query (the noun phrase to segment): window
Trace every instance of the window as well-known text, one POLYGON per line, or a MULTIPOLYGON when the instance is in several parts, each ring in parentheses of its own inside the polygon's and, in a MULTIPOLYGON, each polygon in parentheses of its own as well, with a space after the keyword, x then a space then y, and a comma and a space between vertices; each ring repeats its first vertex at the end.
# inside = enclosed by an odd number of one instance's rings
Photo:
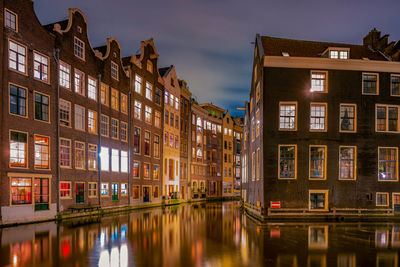
POLYGON ((120 127, 120 137, 121 141, 127 142, 127 123, 123 122, 121 122, 120 127))
POLYGON ((399 106, 380 105, 376 105, 376 131, 379 132, 399 132, 399 122, 398 124, 399 118, 399 106))
POLYGON ((175 97, 175 109, 178 110, 179 110, 179 101, 178 97, 175 97))
POLYGON ((172 108, 174 105, 174 96, 171 92, 170 94, 170 99, 169 103, 172 108))
POLYGON ((112 118, 111 121, 111 138, 116 139, 118 139, 119 131, 119 121, 116 119, 112 118))
POLYGON ((376 195, 376 206, 389 206, 389 193, 387 193, 377 192, 376 195))
POLYGON ((71 182, 60 182, 60 198, 71 198, 72 194, 71 196, 71 182))
POLYGON ((157 111, 155 111, 155 116, 154 125, 159 128, 161 127, 161 113, 157 111))
POLYGON ((27 112, 26 101, 27 98, 26 89, 17 86, 12 84, 10 84, 10 104, 9 102, 10 110, 10 114, 13 114, 25 117, 27 116, 27 112))
POLYGON ((59 69, 59 85, 67 89, 70 89, 70 71, 71 73, 70 67, 69 65, 61 61, 60 60, 59 69))
POLYGON ((348 59, 348 51, 340 51, 339 54, 339 58, 342 59, 348 59))
POLYGON ((100 154, 101 166, 101 170, 104 171, 109 171, 109 148, 105 147, 101 147, 100 154))
POLYGON ((97 183, 91 182, 90 182, 88 184, 88 196, 89 198, 93 198, 97 197, 97 183))
POLYGON ((154 186, 153 190, 153 194, 154 198, 158 198, 159 196, 159 186, 154 186))
POLYGON ((149 179, 150 177, 150 165, 149 163, 145 163, 143 164, 144 170, 143 176, 146 180, 146 178, 149 179))
POLYGON ((74 55, 83 60, 85 60, 85 43, 81 41, 81 40, 76 37, 74 37, 74 55))
POLYGON ((330 53, 330 58, 333 59, 338 59, 339 55, 338 51, 336 50, 331 50, 330 53))
MULTIPOLYGON (((279 130, 297 131, 297 102, 280 102, 279 107, 280 105, 280 113, 279 130)), ((254 134, 252 130, 252 140, 254 140, 254 134)), ((252 119, 252 123, 254 123, 254 119, 252 119)))
POLYGON ((144 155, 146 156, 150 156, 150 132, 146 131, 145 130, 144 139, 144 155))
POLYGON ((74 80, 75 92, 79 94, 84 96, 85 94, 85 74, 81 71, 77 69, 75 69, 74 74, 74 80))
POLYGON ((140 163, 138 161, 134 161, 133 164, 132 171, 133 177, 138 178, 139 178, 140 172, 140 163))
POLYGON ((59 161, 60 163, 60 167, 65 168, 70 168, 71 166, 71 140, 62 138, 60 138, 60 157, 59 161))
POLYGON ((164 145, 168 145, 168 136, 169 136, 167 132, 164 132, 164 145))
POLYGON ((179 129, 179 117, 177 114, 175 117, 175 128, 178 129, 179 129))
POLYGON ((400 96, 400 75, 396 75, 392 74, 391 77, 391 96, 400 96))
POLYGON ((88 98, 97 101, 97 81, 94 79, 90 77, 88 77, 88 98))
POLYGON ((105 115, 102 114, 100 118, 100 134, 103 136, 108 137, 109 135, 109 117, 105 115))
POLYGON ((162 93, 160 89, 156 88, 155 95, 155 103, 159 105, 161 105, 161 99, 162 93))
POLYGON ((127 184, 125 183, 121 183, 121 196, 127 196, 127 184))
POLYGON ((101 196, 104 197, 108 197, 109 195, 109 184, 107 183, 101 183, 101 196))
MULTIPOLYGON (((257 109, 256 114, 256 136, 259 136, 260 130, 260 113, 259 109, 257 109)), ((230 132, 231 134, 231 129, 230 132)))
POLYGON ((326 146, 310 146, 309 150, 310 156, 310 169, 309 178, 312 179, 326 179, 326 173, 325 175, 326 167, 326 156, 327 154, 326 150, 327 150, 326 146))
POLYGON ((142 77, 141 77, 137 75, 135 75, 135 92, 141 94, 142 84, 142 77))
POLYGON ((145 95, 147 99, 152 100, 152 85, 150 83, 146 82, 146 93, 145 95))
POLYGON ((325 103, 311 103, 310 108, 310 131, 327 131, 327 124, 326 126, 327 118, 327 104, 325 103))
POLYGON ((75 168, 78 169, 85 169, 85 143, 81 142, 75 141, 75 168))
POLYGON ((169 103, 169 92, 166 90, 165 89, 164 96, 164 103, 167 104, 169 103))
POLYGON ((309 190, 309 209, 312 210, 328 210, 328 190, 309 190))
POLYGON ((75 129, 85 131, 85 108, 81 106, 77 105, 75 105, 75 129))
POLYGON ((147 64, 146 67, 147 71, 150 71, 148 72, 153 73, 153 65, 151 61, 149 60, 147 60, 147 64))
POLYGON ((134 105, 134 118, 140 120, 141 120, 141 110, 142 104, 139 102, 135 100, 134 105))
POLYGON ((256 166, 255 161, 256 163, 255 156, 255 152, 253 152, 252 155, 252 181, 255 181, 255 172, 256 166))
POLYGON ((123 173, 127 173, 128 171, 128 152, 126 151, 121 151, 121 172, 123 173))
POLYGON ((170 116, 170 124, 173 128, 174 122, 174 115, 171 111, 170 116))
POLYGON ((136 153, 140 153, 140 138, 141 132, 140 128, 136 127, 134 127, 133 145, 133 152, 136 153))
POLYGON ((35 161, 34 165, 35 169, 50 169, 50 150, 49 137, 47 137, 35 135, 34 137, 35 147, 35 161))
POLYGON ((153 143, 153 148, 154 150, 153 155, 155 158, 159 158, 160 156, 160 137, 158 135, 154 135, 153 139, 154 145, 153 143))
POLYGON ((119 150, 115 149, 112 149, 111 152, 111 168, 112 172, 119 172, 119 150))
POLYGON ((165 125, 168 125, 169 123, 169 112, 165 110, 165 117, 164 121, 165 125))
POLYGON ((379 81, 379 77, 378 74, 372 73, 363 73, 362 76, 362 93, 365 94, 372 94, 374 95, 379 94, 379 89, 378 85, 379 81))
POLYGON ((159 165, 153 165, 153 179, 155 180, 159 180, 159 173, 160 175, 159 165))
POLYGON ((356 151, 357 151, 355 146, 340 146, 339 149, 339 179, 344 180, 355 180, 356 178, 356 157, 357 159, 356 151))
POLYGON ((311 71, 311 92, 327 92, 327 74, 329 74, 325 71, 311 71))
POLYGON ((5 9, 5 27, 6 27, 12 30, 17 31, 17 14, 7 9, 5 9))
POLYGON ((119 78, 119 68, 117 64, 112 61, 111 62, 111 77, 116 80, 120 79, 119 78))
POLYGON ((26 72, 27 74, 26 57, 26 47, 19 44, 13 41, 9 40, 9 68, 25 74, 26 72))
POLYGON ((378 168, 378 180, 381 181, 397 181, 398 179, 398 148, 396 147, 379 147, 378 150, 379 165, 378 168))
POLYGON ((146 105, 145 108, 145 122, 152 124, 150 123, 152 123, 151 119, 152 115, 151 117, 152 113, 152 108, 146 105))
POLYGON ((88 110, 88 132, 90 133, 97 134, 97 112, 90 110, 88 110))
POLYGON ((45 95, 38 93, 35 92, 34 94, 35 100, 35 119, 38 120, 49 122, 49 97, 45 95))
POLYGON ((107 106, 109 105, 109 88, 106 84, 102 83, 101 84, 101 103, 107 106))
POLYGON ((111 107, 116 110, 118 111, 119 109, 119 93, 116 89, 112 89, 111 92, 111 107))
POLYGON ((71 106, 70 102, 60 99, 59 102, 59 111, 60 121, 60 125, 68 127, 72 126, 71 125, 70 118, 71 110, 71 106))
POLYGON ((279 145, 279 179, 296 179, 297 159, 296 160, 297 154, 297 146, 295 145, 279 145))
POLYGON ((340 104, 340 132, 356 132, 357 130, 356 125, 357 127, 357 108, 356 104, 340 104))
POLYGON ((91 170, 97 170, 97 146, 93 144, 88 144, 88 169, 91 170))
POLYGON ((174 146, 174 135, 172 134, 170 134, 170 147, 173 148, 174 146))
POLYGON ((47 83, 49 80, 48 76, 49 72, 49 58, 46 56, 44 56, 36 52, 34 52, 34 78, 38 79, 47 83))
POLYGON ((133 186, 132 193, 133 200, 134 199, 139 199, 140 186, 133 186))
POLYGON ((126 94, 121 93, 121 112, 125 113, 126 115, 128 112, 128 98, 126 94))

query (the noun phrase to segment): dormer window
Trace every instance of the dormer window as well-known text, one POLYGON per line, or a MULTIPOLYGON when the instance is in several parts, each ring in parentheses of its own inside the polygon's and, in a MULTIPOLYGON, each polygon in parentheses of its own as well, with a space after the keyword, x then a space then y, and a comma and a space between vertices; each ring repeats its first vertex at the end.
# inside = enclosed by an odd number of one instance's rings
POLYGON ((329 53, 329 58, 334 59, 348 59, 349 57, 349 49, 347 48, 330 48, 328 49, 329 53))
POLYGON ((342 59, 348 59, 348 51, 340 51, 339 54, 339 58, 342 59))
POLYGON ((330 51, 330 58, 334 59, 338 59, 338 51, 333 50, 335 51, 330 51))
POLYGON ((287 57, 289 57, 289 53, 287 52, 282 52, 282 56, 287 57))
POLYGON ((85 60, 85 56, 84 52, 85 48, 85 43, 81 41, 81 40, 76 37, 74 39, 74 55, 83 60, 85 60))
POLYGON ((147 71, 150 71, 148 72, 153 73, 153 65, 151 61, 149 59, 147 62, 147 71))

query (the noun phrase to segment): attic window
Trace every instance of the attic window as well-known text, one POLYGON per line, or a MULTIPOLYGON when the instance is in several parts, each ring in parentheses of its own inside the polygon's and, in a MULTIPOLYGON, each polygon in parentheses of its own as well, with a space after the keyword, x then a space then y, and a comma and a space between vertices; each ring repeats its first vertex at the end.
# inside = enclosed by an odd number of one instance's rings
POLYGON ((147 71, 150 71, 148 72, 153 73, 153 65, 151 61, 149 59, 147 62, 147 71))
POLYGON ((82 33, 82 28, 79 26, 77 26, 77 31, 80 33, 82 33))
POLYGON ((349 53, 348 49, 330 49, 329 52, 329 58, 334 59, 348 59, 349 57, 349 53))
POLYGON ((289 57, 289 53, 287 52, 282 52, 282 56, 287 57, 289 57))

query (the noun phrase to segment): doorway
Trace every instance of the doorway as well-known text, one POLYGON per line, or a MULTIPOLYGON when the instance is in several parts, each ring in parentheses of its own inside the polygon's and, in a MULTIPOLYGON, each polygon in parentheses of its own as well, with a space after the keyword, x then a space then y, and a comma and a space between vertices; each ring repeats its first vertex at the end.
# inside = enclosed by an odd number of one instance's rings
POLYGON ((76 203, 83 203, 84 201, 84 183, 75 183, 76 187, 75 189, 76 195, 76 203))

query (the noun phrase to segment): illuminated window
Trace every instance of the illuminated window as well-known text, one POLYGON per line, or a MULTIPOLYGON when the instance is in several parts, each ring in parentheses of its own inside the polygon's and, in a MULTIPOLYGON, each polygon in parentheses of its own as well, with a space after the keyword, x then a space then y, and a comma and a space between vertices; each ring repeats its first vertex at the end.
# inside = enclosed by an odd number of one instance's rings
POLYGON ((296 179, 296 175, 297 161, 296 157, 297 155, 297 146, 295 145, 279 145, 279 176, 277 176, 281 179, 296 179))
MULTIPOLYGON (((259 136, 260 132, 260 113, 259 109, 257 109, 256 114, 256 136, 259 136)), ((230 130, 230 136, 231 134, 231 128, 230 130)))
POLYGON ((151 61, 149 60, 147 60, 147 64, 146 67, 147 71, 150 71, 148 72, 153 73, 153 65, 151 61))
POLYGON ((35 168, 40 169, 48 169, 50 168, 49 161, 50 154, 49 147, 49 139, 48 137, 40 136, 36 136, 36 134, 34 138, 35 144, 35 168))
POLYGON ((45 95, 38 93, 35 92, 34 94, 35 102, 35 119, 48 122, 49 120, 49 97, 45 95))
POLYGON ((71 198, 72 194, 71 196, 71 182, 60 182, 60 198, 71 198))
POLYGON ((155 111, 155 114, 154 125, 159 128, 161 127, 161 113, 157 111, 155 111))
POLYGON ((152 115, 152 108, 148 106, 145 106, 145 122, 152 124, 150 123, 152 123, 151 119, 152 115))
POLYGON ((155 97, 155 102, 157 105, 161 105, 161 99, 162 93, 160 89, 156 88, 155 97))
POLYGON ((150 83, 146 82, 146 91, 145 95, 147 99, 152 100, 152 85, 150 83))
POLYGON ((159 196, 159 186, 154 186, 153 189, 153 194, 154 198, 158 198, 159 196))
POLYGON ((88 110, 88 132, 90 133, 97 134, 97 112, 90 110, 88 110))
POLYGON ((123 122, 121 122, 120 127, 120 137, 121 141, 127 142, 127 123, 123 122))
POLYGON ((310 131, 326 131, 327 129, 326 125, 327 119, 327 104, 325 103, 311 103, 310 108, 310 131))
POLYGON ((48 82, 49 66, 49 58, 46 56, 44 56, 36 52, 34 52, 34 78, 38 79, 45 82, 48 82))
POLYGON ((146 131, 145 130, 144 137, 144 155, 146 156, 150 156, 150 132, 146 131))
POLYGON ((330 53, 330 58, 334 59, 338 59, 339 57, 339 51, 335 50, 331 50, 330 53))
POLYGON ((17 31, 17 14, 7 9, 5 9, 5 27, 6 27, 12 30, 17 31))
POLYGON ((97 170, 97 145, 92 144, 88 144, 88 169, 91 170, 97 170))
POLYGON ((119 131, 119 121, 116 119, 112 118, 111 121, 111 138, 116 139, 118 139, 119 131))
POLYGON ((72 126, 71 125, 71 116, 70 118, 71 110, 71 103, 62 99, 60 99, 59 102, 59 115, 60 125, 68 127, 72 126))
POLYGON ((175 109, 178 110, 179 110, 179 101, 178 97, 175 97, 175 109))
POLYGON ((121 151, 121 172, 123 173, 127 173, 128 171, 128 152, 126 151, 121 151))
POLYGON ((356 178, 356 147, 354 146, 340 146, 339 149, 339 179, 348 180, 355 180, 356 178))
POLYGON ((178 136, 175 136, 175 148, 177 149, 179 145, 178 136))
POLYGON ((340 51, 339 54, 339 58, 342 59, 348 59, 348 51, 340 51))
POLYGON ((85 131, 85 108, 78 105, 75 105, 75 129, 85 131))
POLYGON ((148 163, 144 163, 143 166, 144 170, 143 171, 143 176, 146 180, 146 178, 149 179, 150 177, 150 164, 148 163))
POLYGON ((391 77, 391 96, 400 96, 400 75, 396 75, 392 74, 391 77))
POLYGON ((102 114, 100 117, 100 134, 103 136, 108 137, 109 135, 109 117, 105 115, 102 114))
POLYGON ((327 150, 326 146, 310 146, 309 150, 310 156, 310 167, 309 178, 312 179, 326 179, 326 173, 325 175, 326 165, 326 157, 327 153, 326 150, 327 150))
POLYGON ((21 116, 27 116, 27 105, 26 101, 27 97, 26 89, 17 86, 12 84, 9 85, 10 89, 10 101, 9 105, 10 109, 10 114, 13 114, 21 116))
POLYGON ((121 112, 125 113, 126 115, 128 112, 128 98, 126 94, 121 93, 121 112))
POLYGON ((135 100, 134 105, 134 118, 140 120, 141 120, 141 110, 142 104, 139 102, 135 100))
POLYGON ((133 186, 132 193, 133 200, 134 199, 139 199, 140 186, 133 186))
POLYGON ((400 132, 398 120, 399 122, 399 107, 397 106, 381 105, 377 105, 376 108, 376 131, 379 132, 400 132))
POLYGON ((74 55, 83 60, 85 59, 85 43, 81 41, 81 40, 76 37, 74 37, 74 55))
POLYGON ((387 193, 377 192, 376 195, 376 206, 389 206, 389 193, 387 193))
POLYGON ((311 92, 327 92, 327 72, 321 71, 311 71, 311 92))
POLYGON ((85 94, 85 74, 81 71, 77 69, 75 69, 74 74, 74 84, 75 92, 79 94, 84 96, 85 94))
POLYGON ((17 71, 22 73, 26 73, 27 72, 26 59, 26 47, 19 44, 13 41, 9 40, 9 68, 10 68, 17 71))
MULTIPOLYGON (((279 106, 280 110, 279 125, 279 130, 296 130, 297 128, 297 117, 296 119, 297 113, 297 102, 280 102, 279 106)), ((252 130, 252 140, 254 140, 254 134, 252 130)), ((252 119, 252 123, 254 123, 254 119, 252 119)))
POLYGON ((136 161, 133 162, 132 173, 134 178, 139 178, 140 172, 140 162, 136 161))
POLYGON ((328 190, 309 190, 309 206, 310 210, 327 210, 328 208, 328 190))
POLYGON ((112 172, 119 172, 119 150, 115 149, 112 149, 111 152, 111 168, 112 172))
POLYGON ((116 89, 112 89, 111 92, 111 107, 116 110, 118 111, 119 109, 119 93, 116 89))
POLYGON ((101 84, 101 103, 107 106, 109 105, 109 88, 106 84, 102 83, 101 84))
POLYGON ((61 61, 60 60, 59 69, 59 85, 65 88, 70 89, 70 80, 71 70, 69 65, 61 61))
POLYGON ((91 198, 97 197, 97 183, 93 182, 89 182, 88 185, 88 197, 91 198))
POLYGON ((62 138, 60 138, 60 157, 59 162, 60 160, 60 167, 69 168, 71 167, 71 140, 62 138))
POLYGON ((379 90, 378 84, 379 80, 378 74, 370 73, 363 73, 362 76, 362 93, 365 94, 377 94, 379 93, 378 89, 379 90))
POLYGON ((174 146, 174 135, 172 134, 170 134, 170 147, 173 148, 174 146))
POLYGON ((378 173, 379 173, 378 180, 381 181, 397 181, 398 179, 398 148, 396 147, 379 147, 378 150, 378 156, 379 160, 378 173))
POLYGON ((109 195, 109 184, 107 183, 101 183, 101 196, 104 197, 108 197, 109 195))
POLYGON ((113 79, 118 80, 119 78, 119 68, 117 64, 111 61, 111 76, 113 79))
POLYGON ((75 141, 75 168, 78 169, 85 169, 85 143, 75 141))
POLYGON ((159 165, 153 165, 153 179, 155 180, 159 180, 159 174, 160 170, 159 169, 159 165))
POLYGON ((109 171, 109 148, 105 147, 101 147, 100 154, 101 166, 101 170, 104 171, 109 171))
POLYGON ((167 104, 169 103, 169 92, 166 90, 165 89, 164 96, 164 103, 167 104))
POLYGON ((357 108, 356 104, 340 104, 340 131, 343 132, 356 132, 356 126, 357 118, 356 116, 357 112, 357 108))
POLYGON ((121 196, 127 196, 127 184, 125 183, 121 183, 121 196))
POLYGON ((160 156, 160 137, 158 135, 154 135, 153 140, 154 143, 153 146, 154 151, 153 152, 154 154, 152 155, 156 158, 159 158, 160 156))
POLYGON ((97 101, 97 81, 94 79, 90 77, 88 77, 88 98, 89 98, 93 100, 97 101))
POLYGON ((169 102, 171 107, 175 106, 174 105, 174 96, 171 92, 170 94, 170 101, 169 102))
POLYGON ((138 76, 139 75, 135 75, 135 92, 141 94, 142 86, 142 77, 138 76))
POLYGON ((140 128, 136 127, 134 127, 133 145, 133 152, 136 153, 140 153, 140 138, 141 132, 140 128))

